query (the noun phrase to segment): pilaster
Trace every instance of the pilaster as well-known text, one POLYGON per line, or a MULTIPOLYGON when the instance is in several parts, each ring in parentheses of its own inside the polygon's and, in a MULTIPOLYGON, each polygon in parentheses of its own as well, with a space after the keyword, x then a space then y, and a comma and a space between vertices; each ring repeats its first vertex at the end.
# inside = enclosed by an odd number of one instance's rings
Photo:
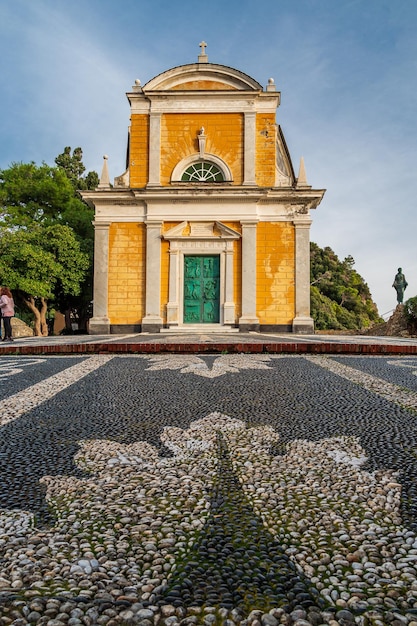
POLYGON ((162 221, 148 221, 146 224, 146 269, 145 304, 146 308, 145 316, 142 321, 142 331, 154 333, 159 332, 162 327, 163 323, 160 313, 160 294, 161 272, 161 231, 162 221))
POLYGON ((177 326, 179 323, 179 277, 180 271, 179 264, 180 254, 178 249, 170 249, 169 254, 169 300, 167 306, 167 322, 169 326, 177 326))
POLYGON ((256 112, 246 112, 244 115, 244 176, 243 185, 255 185, 255 157, 256 149, 255 151, 256 143, 256 112))
POLYGON ((235 325, 235 308, 233 288, 234 288, 234 246, 234 242, 227 242, 226 250, 224 254, 225 258, 225 291, 224 295, 225 299, 223 307, 223 324, 231 325, 235 325))
POLYGON ((109 232, 110 222, 100 222, 94 221, 94 266, 93 297, 93 316, 89 322, 89 334, 97 335, 102 334, 110 334, 110 320, 108 316, 108 261, 109 239, 109 232))
POLYGON ((297 334, 310 334, 314 333, 314 321, 310 315, 310 233, 311 219, 295 220, 295 317, 293 321, 293 332, 297 334))
POLYGON ((160 163, 161 141, 161 113, 151 112, 149 118, 149 175, 148 186, 160 186, 160 163))
POLYGON ((246 221, 241 223, 242 227, 242 314, 239 320, 239 329, 243 332, 259 329, 259 321, 256 310, 256 259, 257 261, 256 251, 257 221, 246 221))

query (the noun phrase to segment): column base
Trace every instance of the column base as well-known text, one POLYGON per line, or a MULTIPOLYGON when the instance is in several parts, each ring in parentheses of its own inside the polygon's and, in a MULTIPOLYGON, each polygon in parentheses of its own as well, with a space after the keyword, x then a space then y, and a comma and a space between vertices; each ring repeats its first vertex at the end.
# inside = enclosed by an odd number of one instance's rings
POLYGON ((179 307, 177 303, 168 303, 167 308, 167 323, 169 326, 174 325, 178 325, 179 314, 178 316, 179 307))
POLYGON ((239 318, 239 331, 242 332, 247 332, 252 331, 259 332, 260 325, 259 324, 259 320, 257 317, 243 316, 239 318))
POLYGON ((110 335, 110 322, 109 318, 105 317, 94 317, 89 320, 88 334, 93 335, 110 335))
POLYGON ((295 334, 314 334, 314 320, 310 317, 305 316, 302 316, 294 318, 292 326, 292 332, 295 334))
POLYGON ((226 302, 223 306, 223 321, 224 325, 234 325, 235 323, 235 304, 233 303, 226 302))
POLYGON ((142 321, 142 332, 154 334, 155 333, 159 333, 163 326, 163 322, 161 318, 157 316, 145 316, 142 321))

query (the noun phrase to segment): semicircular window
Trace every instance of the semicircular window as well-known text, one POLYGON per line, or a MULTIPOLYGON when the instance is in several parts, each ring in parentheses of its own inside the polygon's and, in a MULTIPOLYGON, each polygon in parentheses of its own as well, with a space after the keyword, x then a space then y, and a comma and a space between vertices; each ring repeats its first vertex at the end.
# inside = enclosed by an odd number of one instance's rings
POLYGON ((221 182, 225 180, 223 173, 217 165, 209 162, 198 162, 189 166, 184 172, 181 178, 181 182, 221 182))

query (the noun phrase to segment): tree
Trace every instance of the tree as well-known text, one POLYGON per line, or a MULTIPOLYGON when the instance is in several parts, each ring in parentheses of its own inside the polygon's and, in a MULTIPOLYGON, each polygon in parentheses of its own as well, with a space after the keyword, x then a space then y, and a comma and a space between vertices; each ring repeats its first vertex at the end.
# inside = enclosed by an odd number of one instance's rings
POLYGON ((54 290, 59 289, 68 294, 75 294, 79 293, 82 280, 89 265, 88 255, 82 252, 72 230, 67 226, 58 224, 45 226, 37 224, 30 229, 19 229, 14 231, 3 229, 0 233, 0 280, 16 293, 34 315, 34 335, 48 335, 48 328, 46 319, 48 299, 53 298, 54 290))
POLYGON ((404 303, 404 312, 409 330, 413 334, 417 333, 417 296, 410 298, 404 303))
POLYGON ((79 295, 75 296, 70 294, 56 293, 56 303, 59 309, 65 314, 66 330, 71 333, 71 322, 75 319, 80 330, 85 330, 88 318, 91 313, 91 305, 93 294, 93 261, 94 239, 94 229, 92 224, 95 212, 81 199, 80 190, 95 189, 99 183, 99 178, 96 172, 91 171, 84 177, 85 167, 82 161, 83 152, 81 148, 75 148, 71 155, 71 147, 65 147, 64 152, 56 157, 55 162, 60 170, 65 175, 72 186, 76 203, 70 204, 62 214, 63 221, 73 229, 80 241, 82 249, 89 255, 90 263, 89 271, 87 272, 79 295), (79 203, 84 206, 80 211, 79 203))
POLYGON ((330 247, 321 248, 316 244, 312 242, 310 247, 311 293, 311 311, 317 329, 360 330, 369 326, 380 319, 375 303, 374 303, 368 286, 363 279, 354 268, 355 262, 351 254, 341 261, 330 247))
POLYGON ((82 149, 79 147, 75 148, 71 155, 71 147, 65 147, 64 152, 56 157, 55 162, 59 169, 64 172, 68 179, 72 184, 75 191, 94 189, 99 185, 99 178, 96 172, 90 171, 85 177, 83 175, 86 169, 82 161, 83 155, 82 149))
POLYGON ((53 298, 77 296, 82 289, 81 283, 92 269, 92 211, 77 195, 64 170, 44 164, 38 166, 33 162, 28 164, 16 163, 6 170, 0 170, 0 215, 1 281, 17 291, 18 295, 30 310, 35 318, 35 333, 46 332, 43 326, 46 314, 45 307, 53 298), (72 281, 66 270, 66 266, 73 276, 72 281))

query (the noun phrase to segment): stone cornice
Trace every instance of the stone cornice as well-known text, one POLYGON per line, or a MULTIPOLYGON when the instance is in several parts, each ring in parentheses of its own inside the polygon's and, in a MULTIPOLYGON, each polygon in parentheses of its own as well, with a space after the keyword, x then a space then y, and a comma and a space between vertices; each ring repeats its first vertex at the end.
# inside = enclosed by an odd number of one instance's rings
POLYGON ((127 93, 131 107, 131 114, 147 114, 188 112, 193 111, 223 113, 241 113, 250 112, 275 113, 280 103, 280 93, 269 94, 237 91, 204 91, 198 92, 178 91, 165 93, 157 92, 135 98, 127 93))
POLYGON ((176 187, 172 186, 140 189, 118 189, 87 191, 81 192, 83 199, 91 206, 104 205, 125 206, 136 206, 141 203, 156 201, 160 203, 192 202, 197 203, 201 202, 226 203, 230 202, 237 203, 282 204, 291 206, 300 210, 303 206, 312 209, 317 208, 324 195, 325 190, 284 188, 269 188, 226 186, 209 186, 194 188, 187 185, 187 187, 176 187))

